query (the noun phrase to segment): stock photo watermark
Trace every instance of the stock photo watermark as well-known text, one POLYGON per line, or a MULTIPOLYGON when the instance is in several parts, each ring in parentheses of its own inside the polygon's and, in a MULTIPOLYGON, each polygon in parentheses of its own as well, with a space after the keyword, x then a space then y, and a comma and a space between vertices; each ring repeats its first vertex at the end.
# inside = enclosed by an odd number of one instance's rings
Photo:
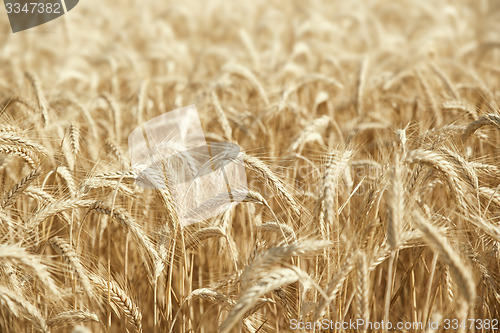
POLYGON ((79 0, 4 0, 5 7, 9 20, 12 31, 14 33, 33 28, 53 20, 65 14, 74 8, 78 4, 79 0))
POLYGON ((426 322, 417 321, 413 322, 409 321, 401 321, 397 322, 385 321, 367 321, 363 319, 351 319, 344 321, 337 321, 326 319, 314 322, 310 321, 301 321, 294 319, 290 319, 290 329, 303 331, 314 330, 366 330, 370 331, 377 330, 387 330, 391 332, 409 331, 420 332, 424 330, 431 330, 435 331, 442 329, 449 331, 455 331, 461 329, 471 329, 492 331, 493 332, 498 331, 499 323, 499 319, 486 319, 470 318, 461 320, 454 318, 442 318, 438 320, 430 319, 426 322))
POLYGON ((240 202, 246 197, 248 190, 245 168, 239 156, 240 148, 235 144, 227 142, 207 143, 195 105, 190 105, 161 115, 146 122, 136 129, 129 135, 128 142, 132 168, 136 175, 136 184, 145 189, 154 189, 167 190, 172 197, 182 226, 186 226, 220 214, 240 202))
MULTIPOLYGON (((267 197, 275 195, 267 187, 262 185, 258 179, 247 180, 245 167, 240 155, 240 146, 229 142, 206 142, 201 123, 195 105, 190 105, 158 116, 146 122, 132 131, 128 138, 128 144, 132 170, 136 176, 136 185, 144 189, 154 189, 167 190, 171 197, 182 226, 198 222, 219 215, 245 199, 249 188, 259 188, 259 193, 267 197)), ((283 179, 297 179, 316 178, 318 182, 304 182, 296 187, 299 192, 317 194, 322 191, 322 170, 307 165, 284 169, 280 174, 283 179)), ((379 176, 380 170, 370 165, 352 166, 345 175, 345 178, 372 180, 379 176)), ((338 187, 338 191, 347 190, 354 195, 364 195, 369 188, 361 183, 354 190, 348 186, 338 187)))

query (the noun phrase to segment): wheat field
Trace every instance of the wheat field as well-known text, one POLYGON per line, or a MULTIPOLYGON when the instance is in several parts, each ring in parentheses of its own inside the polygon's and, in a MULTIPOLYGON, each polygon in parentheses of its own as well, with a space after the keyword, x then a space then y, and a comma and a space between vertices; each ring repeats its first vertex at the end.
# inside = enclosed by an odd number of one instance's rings
POLYGON ((492 323, 500 318, 500 7, 499 1, 449 0, 291 1, 208 1, 84 0, 68 14, 42 26, 12 35, 7 18, 2 11, 0 41, 0 332, 286 332, 292 331, 371 332, 498 332, 492 323), (219 216, 182 227, 168 190, 138 188, 128 152, 127 137, 134 129, 153 117, 189 104, 196 104, 207 141, 235 143, 241 147, 240 157, 246 169, 249 191, 243 201, 219 216), (325 320, 379 322, 437 322, 440 326, 396 329, 365 327, 358 329, 297 326, 325 320), (446 329, 446 319, 468 324, 446 329))

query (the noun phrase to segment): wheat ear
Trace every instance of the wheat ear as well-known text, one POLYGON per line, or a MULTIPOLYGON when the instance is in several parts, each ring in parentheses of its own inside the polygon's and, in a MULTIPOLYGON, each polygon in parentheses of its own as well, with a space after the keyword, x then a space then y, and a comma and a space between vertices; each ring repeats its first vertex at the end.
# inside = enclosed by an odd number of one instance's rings
POLYGON ((473 122, 469 123, 470 124, 466 127, 462 136, 462 140, 464 141, 471 135, 476 131, 483 126, 487 125, 491 125, 496 126, 499 130, 500 128, 500 116, 498 115, 492 114, 488 114, 483 116, 482 116, 477 120, 473 122))
MULTIPOLYGON (((363 251, 359 251, 356 256, 357 257, 356 284, 356 310, 359 318, 363 319, 365 323, 369 321, 370 316, 369 301, 369 296, 370 284, 368 266, 366 255, 363 251)), ((362 332, 366 332, 366 327, 364 327, 362 332)))
POLYGON ((51 317, 47 321, 47 326, 55 328, 66 326, 73 325, 76 323, 87 322, 99 322, 98 316, 94 313, 86 311, 78 310, 68 311, 59 313, 51 317))
POLYGON ((352 256, 348 256, 340 267, 337 272, 330 281, 327 286, 326 291, 328 298, 321 298, 316 307, 314 314, 314 320, 317 320, 324 315, 325 310, 328 305, 334 300, 335 300, 339 292, 349 275, 355 267, 352 256))
POLYGON ((220 329, 222 333, 229 332, 237 323, 240 320, 244 317, 245 313, 251 309, 260 297, 271 291, 272 291, 283 285, 290 284, 297 281, 300 278, 294 270, 287 268, 280 268, 267 273, 265 277, 261 278, 258 282, 247 290, 245 294, 241 296, 235 306, 231 310, 224 322, 222 324, 220 329))
POLYGON ((302 147, 308 142, 322 140, 323 136, 323 132, 326 130, 330 123, 330 118, 325 115, 315 119, 302 130, 298 136, 292 143, 288 149, 289 154, 290 154, 298 150, 302 147))
POLYGON ((153 267, 159 260, 159 255, 151 241, 145 234, 136 221, 124 211, 120 208, 115 207, 114 209, 108 204, 102 201, 95 201, 89 208, 89 209, 115 218, 125 229, 130 231, 135 240, 148 255, 151 261, 149 262, 145 259, 145 263, 152 277, 158 276, 159 272, 153 267))
POLYGON ((108 281, 96 275, 91 275, 90 279, 101 292, 104 298, 107 299, 108 291, 108 285, 112 303, 112 309, 120 318, 122 313, 126 317, 126 321, 135 328, 135 332, 139 333, 142 332, 142 315, 140 309, 130 297, 118 284, 118 283, 112 280, 108 281))
POLYGON ((218 97, 217 96, 216 92, 213 92, 210 94, 212 103, 214 106, 216 112, 217 118, 224 132, 224 134, 227 140, 232 141, 233 139, 232 129, 229 123, 229 121, 223 110, 218 97))
POLYGON ((38 78, 33 74, 29 73, 25 73, 25 75, 28 80, 32 86, 33 89, 35 93, 38 106, 43 122, 44 126, 47 126, 49 122, 49 118, 46 100, 41 88, 40 85, 38 78))
POLYGON ((304 256, 316 253, 330 246, 332 244, 328 241, 312 240, 308 240, 287 245, 279 246, 271 248, 261 254, 257 255, 254 259, 244 270, 241 275, 241 283, 244 290, 249 281, 263 273, 268 269, 282 262, 284 262, 294 256, 304 256))
POLYGON ((14 204, 16 200, 22 193, 31 183, 39 174, 39 169, 35 169, 26 176, 11 189, 2 202, 2 206, 3 210, 8 208, 14 204))
POLYGON ((29 150, 24 147, 20 146, 0 146, 0 154, 5 154, 17 156, 21 158, 28 164, 31 169, 36 169, 38 166, 38 161, 35 160, 31 155, 29 150))
POLYGON ((20 295, 16 294, 10 290, 0 285, 0 297, 1 303, 5 303, 10 310, 15 316, 20 317, 21 314, 30 321, 37 330, 44 332, 49 332, 49 329, 44 318, 38 308, 37 308, 30 302, 20 295))
POLYGON ((200 242, 206 239, 212 238, 216 238, 225 237, 225 235, 223 231, 220 227, 206 227, 195 232, 186 243, 186 248, 190 248, 193 247, 200 242))
POLYGON ((80 149, 80 131, 78 127, 73 123, 71 123, 69 127, 69 133, 70 143, 73 155, 75 156, 79 153, 80 149))
POLYGON ((344 171, 352 157, 353 153, 351 150, 346 150, 342 152, 332 150, 327 155, 327 159, 326 166, 323 177, 323 182, 322 211, 324 218, 320 220, 320 227, 321 231, 328 240, 330 230, 336 225, 337 209, 337 201, 339 182, 344 171))
POLYGON ((402 167, 398 154, 391 175, 392 185, 389 194, 389 215, 387 231, 388 244, 393 251, 394 251, 398 248, 400 235, 400 231, 402 227, 405 209, 405 194, 403 180, 402 167))
POLYGON ((285 224, 277 222, 267 222, 269 223, 264 223, 258 226, 258 230, 265 232, 274 232, 279 234, 283 237, 285 241, 296 241, 297 237, 294 230, 289 226, 285 224))
POLYGON ((92 295, 92 289, 90 281, 82 264, 78 256, 74 250, 71 245, 61 238, 59 237, 54 237, 50 239, 50 243, 57 253, 62 256, 69 265, 79 279, 81 284, 84 288, 88 295, 92 295))
POLYGON ((282 196, 286 202, 289 208, 293 210, 296 215, 300 215, 300 211, 298 208, 298 204, 290 193, 289 193, 284 184, 278 176, 274 173, 261 161, 257 157, 250 156, 243 152, 240 152, 239 156, 243 161, 246 166, 257 173, 261 179, 272 186, 272 188, 282 196))
POLYGON ((46 157, 50 155, 49 151, 43 146, 31 140, 18 135, 16 132, 8 131, 2 131, 0 134, 0 143, 14 146, 19 148, 23 148, 27 151, 46 157))
POLYGON ((39 257, 29 253, 23 248, 17 246, 4 244, 5 245, 0 245, 0 260, 6 260, 13 261, 19 263, 33 271, 34 275, 38 277, 43 286, 54 295, 59 295, 59 289, 56 285, 55 282, 49 273, 46 265, 44 265, 39 257))
POLYGON ((451 274, 453 275, 460 291, 469 305, 473 307, 475 303, 476 293, 475 283, 472 272, 469 265, 463 260, 451 246, 445 237, 441 235, 440 231, 435 227, 421 215, 415 212, 413 216, 417 226, 423 233, 428 243, 439 252, 441 258, 449 266, 451 274))

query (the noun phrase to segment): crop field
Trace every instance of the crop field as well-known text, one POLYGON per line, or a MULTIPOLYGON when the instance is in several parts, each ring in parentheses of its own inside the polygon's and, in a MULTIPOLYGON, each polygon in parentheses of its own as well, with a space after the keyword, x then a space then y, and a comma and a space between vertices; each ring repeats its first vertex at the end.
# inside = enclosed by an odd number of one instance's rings
POLYGON ((500 303, 500 2, 489 0, 247 1, 197 0, 175 1, 128 0, 83 0, 65 16, 31 29, 12 34, 6 12, 0 7, 0 332, 9 332, 377 332, 500 332, 500 303), (169 111, 196 104, 206 142, 227 142, 239 147, 237 158, 247 177, 248 190, 241 202, 230 205, 223 213, 183 226, 170 188, 141 188, 129 151, 128 136, 145 122, 169 111))

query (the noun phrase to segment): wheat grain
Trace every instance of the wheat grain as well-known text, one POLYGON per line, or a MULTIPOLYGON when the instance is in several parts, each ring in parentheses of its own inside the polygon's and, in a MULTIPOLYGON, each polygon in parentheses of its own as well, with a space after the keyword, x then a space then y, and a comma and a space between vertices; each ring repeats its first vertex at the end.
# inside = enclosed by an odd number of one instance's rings
POLYGON ((13 145, 17 148, 21 148, 22 147, 26 149, 26 150, 30 150, 34 153, 39 154, 43 156, 49 156, 50 154, 48 150, 43 146, 28 139, 21 137, 17 133, 9 131, 2 131, 0 134, 0 142, 4 144, 13 145))
POLYGON ((314 320, 316 320, 323 316, 326 308, 332 301, 336 299, 338 292, 339 294, 340 289, 348 277, 351 272, 354 268, 354 264, 352 260, 351 256, 348 256, 343 263, 339 268, 336 274, 332 278, 329 282, 327 286, 326 291, 328 298, 321 298, 316 307, 314 314, 314 320))
POLYGON ((443 109, 446 110, 457 110, 465 113, 471 118, 474 120, 477 120, 478 116, 476 109, 472 106, 465 103, 463 101, 455 100, 456 101, 452 101, 444 102, 442 105, 443 109))
POLYGON ((111 153, 121 165, 125 165, 123 155, 120 151, 120 150, 114 143, 109 140, 106 140, 105 143, 105 147, 107 152, 111 153))
POLYGON ((265 105, 269 105, 269 101, 265 90, 255 75, 251 71, 244 67, 240 65, 227 65, 222 69, 226 72, 233 74, 238 75, 244 78, 250 82, 258 92, 263 100, 265 105))
POLYGON ((441 80, 450 93, 454 99, 458 99, 459 97, 457 92, 453 86, 453 85, 449 79, 441 70, 441 69, 436 66, 436 64, 431 62, 430 65, 432 69, 441 80))
POLYGON ((195 297, 198 297, 202 299, 208 300, 212 302, 222 304, 228 301, 226 296, 214 290, 207 288, 201 288, 199 289, 194 290, 185 298, 187 299, 191 299, 195 297))

